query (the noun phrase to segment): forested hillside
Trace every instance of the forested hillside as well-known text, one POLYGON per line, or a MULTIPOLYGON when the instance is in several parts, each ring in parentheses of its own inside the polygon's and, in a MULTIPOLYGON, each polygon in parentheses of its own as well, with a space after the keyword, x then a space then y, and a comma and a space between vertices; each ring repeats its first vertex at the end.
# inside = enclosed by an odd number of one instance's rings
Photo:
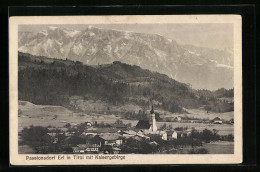
POLYGON ((90 66, 84 65, 80 62, 76 62, 68 60, 64 60, 52 59, 44 57, 34 56, 29 54, 19 53, 19 71, 18 75, 19 93, 19 100, 29 101, 35 104, 50 105, 59 105, 69 107, 69 98, 72 96, 82 96, 88 99, 93 98, 108 102, 114 105, 124 104, 129 102, 137 104, 141 107, 148 106, 152 104, 156 107, 172 112, 182 112, 184 108, 196 108, 205 105, 212 108, 207 110, 223 112, 221 111, 232 111, 232 106, 219 98, 227 95, 231 97, 233 90, 219 90, 212 92, 207 90, 201 91, 193 90, 188 85, 176 81, 165 75, 143 69, 134 65, 130 65, 119 62, 113 62, 113 64, 90 66), (214 107, 220 104, 230 107, 223 109, 214 107))

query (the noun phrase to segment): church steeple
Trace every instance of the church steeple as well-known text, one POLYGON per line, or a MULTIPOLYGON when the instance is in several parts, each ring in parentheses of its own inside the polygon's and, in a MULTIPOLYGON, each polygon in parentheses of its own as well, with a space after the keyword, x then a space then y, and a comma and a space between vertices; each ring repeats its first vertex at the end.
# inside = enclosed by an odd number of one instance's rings
POLYGON ((155 116, 153 108, 153 105, 152 108, 150 112, 152 117, 152 131, 157 131, 156 119, 155 116))
POLYGON ((152 108, 150 112, 152 114, 154 114, 153 106, 152 104, 152 108))

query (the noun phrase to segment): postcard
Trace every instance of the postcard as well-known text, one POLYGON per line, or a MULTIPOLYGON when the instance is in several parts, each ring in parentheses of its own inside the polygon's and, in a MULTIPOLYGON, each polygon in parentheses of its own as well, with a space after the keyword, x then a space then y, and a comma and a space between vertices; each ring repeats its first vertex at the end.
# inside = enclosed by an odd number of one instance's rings
POLYGON ((116 15, 112 16, 41 16, 9 17, 9 55, 10 147, 10 165, 111 165, 144 164, 237 164, 242 163, 243 152, 242 125, 242 18, 238 15, 116 15))

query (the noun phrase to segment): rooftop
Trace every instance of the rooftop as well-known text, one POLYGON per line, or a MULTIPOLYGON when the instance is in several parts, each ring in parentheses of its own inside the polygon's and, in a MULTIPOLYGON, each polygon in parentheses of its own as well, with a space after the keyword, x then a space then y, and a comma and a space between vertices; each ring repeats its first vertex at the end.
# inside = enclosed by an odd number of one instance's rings
POLYGON ((118 134, 111 133, 109 134, 103 134, 99 136, 101 138, 108 141, 111 140, 116 140, 120 139, 120 135, 118 134))
POLYGON ((96 134, 101 133, 114 133, 118 131, 118 129, 108 128, 88 128, 90 129, 86 129, 85 132, 86 133, 98 133, 96 134))
POLYGON ((149 121, 150 120, 139 120, 136 126, 136 128, 141 129, 149 129, 151 125, 149 121))

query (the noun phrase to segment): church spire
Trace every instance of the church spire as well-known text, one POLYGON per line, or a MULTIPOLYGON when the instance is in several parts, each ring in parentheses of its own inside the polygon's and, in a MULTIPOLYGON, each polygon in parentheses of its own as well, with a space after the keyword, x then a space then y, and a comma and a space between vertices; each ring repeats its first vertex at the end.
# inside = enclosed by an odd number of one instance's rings
POLYGON ((153 106, 152 104, 152 108, 150 112, 152 114, 154 114, 153 106))
POLYGON ((153 108, 153 105, 152 108, 150 112, 152 117, 152 131, 157 131, 156 119, 155 116, 153 108))

